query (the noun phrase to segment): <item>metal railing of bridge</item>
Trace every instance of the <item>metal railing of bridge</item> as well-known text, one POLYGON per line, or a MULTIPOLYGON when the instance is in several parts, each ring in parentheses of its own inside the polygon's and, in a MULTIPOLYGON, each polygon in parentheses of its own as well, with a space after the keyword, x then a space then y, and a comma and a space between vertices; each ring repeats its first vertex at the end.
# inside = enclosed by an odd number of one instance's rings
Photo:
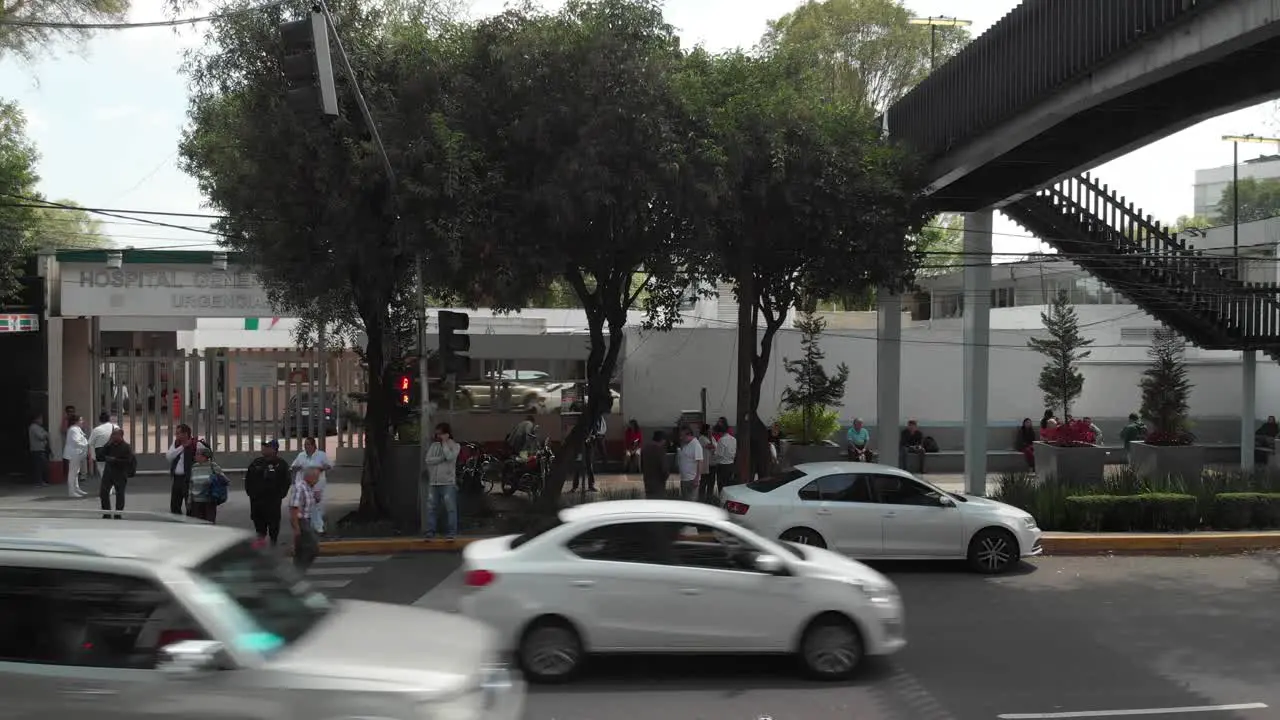
POLYGON ((888 123, 890 136, 932 160, 1018 114, 1066 84, 1140 46, 1144 40, 1164 32, 1208 4, 1211 0, 1026 0, 889 108, 888 123))

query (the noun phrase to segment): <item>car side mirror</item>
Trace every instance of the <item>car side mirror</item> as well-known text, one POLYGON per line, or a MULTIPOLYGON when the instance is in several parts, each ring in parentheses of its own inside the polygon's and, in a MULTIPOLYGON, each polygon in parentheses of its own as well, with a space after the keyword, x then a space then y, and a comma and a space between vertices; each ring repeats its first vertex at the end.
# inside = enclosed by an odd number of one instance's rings
POLYGON ((756 556, 754 564, 756 569, 762 573, 774 575, 781 574, 785 569, 785 565, 781 559, 774 555, 766 554, 760 554, 756 556))
POLYGON ((943 495, 939 497, 939 505, 943 507, 954 507, 956 503, 955 503, 954 499, 947 495, 943 495))
POLYGON ((222 669, 225 665, 226 657, 225 648, 221 642, 204 640, 184 640, 162 647, 159 652, 160 656, 157 669, 173 678, 189 677, 222 669))

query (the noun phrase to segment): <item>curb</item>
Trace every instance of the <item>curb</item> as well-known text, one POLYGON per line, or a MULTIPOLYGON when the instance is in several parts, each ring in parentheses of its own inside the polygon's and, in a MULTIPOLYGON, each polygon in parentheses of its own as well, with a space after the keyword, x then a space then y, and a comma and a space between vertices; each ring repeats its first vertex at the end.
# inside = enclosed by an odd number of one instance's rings
POLYGON ((1137 534, 1131 536, 1111 535, 1068 534, 1043 536, 1041 542, 1044 555, 1066 556, 1107 554, 1120 555, 1162 554, 1173 555, 1222 555, 1261 550, 1280 550, 1280 533, 1270 532, 1266 533, 1204 533, 1163 535, 1137 534))
POLYGON ((329 540, 320 542, 320 556, 344 555, 413 553, 424 552, 458 552, 471 543, 480 540, 489 539, 489 536, 474 536, 472 537, 461 537, 451 540, 444 539, 428 540, 424 538, 381 538, 329 540))

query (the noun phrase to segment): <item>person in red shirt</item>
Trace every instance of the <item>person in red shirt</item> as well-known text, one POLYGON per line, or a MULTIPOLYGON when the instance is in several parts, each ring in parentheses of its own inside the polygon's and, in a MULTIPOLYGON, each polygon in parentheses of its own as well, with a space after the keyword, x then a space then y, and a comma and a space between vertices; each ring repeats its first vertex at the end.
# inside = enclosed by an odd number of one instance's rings
POLYGON ((640 469, 640 452, 643 439, 641 430, 636 420, 632 418, 627 424, 624 435, 624 473, 629 472, 634 460, 637 473, 640 469))

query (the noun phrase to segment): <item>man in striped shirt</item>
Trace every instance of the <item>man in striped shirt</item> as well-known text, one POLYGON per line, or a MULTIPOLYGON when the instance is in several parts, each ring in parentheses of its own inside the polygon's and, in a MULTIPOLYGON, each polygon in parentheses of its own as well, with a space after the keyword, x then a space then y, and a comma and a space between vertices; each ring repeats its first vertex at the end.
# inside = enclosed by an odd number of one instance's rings
POLYGON ((321 471, 318 467, 310 467, 305 470, 293 485, 289 502, 291 524, 294 536, 294 566, 304 573, 319 554, 319 539, 311 519, 317 504, 314 488, 319 479, 321 471))

